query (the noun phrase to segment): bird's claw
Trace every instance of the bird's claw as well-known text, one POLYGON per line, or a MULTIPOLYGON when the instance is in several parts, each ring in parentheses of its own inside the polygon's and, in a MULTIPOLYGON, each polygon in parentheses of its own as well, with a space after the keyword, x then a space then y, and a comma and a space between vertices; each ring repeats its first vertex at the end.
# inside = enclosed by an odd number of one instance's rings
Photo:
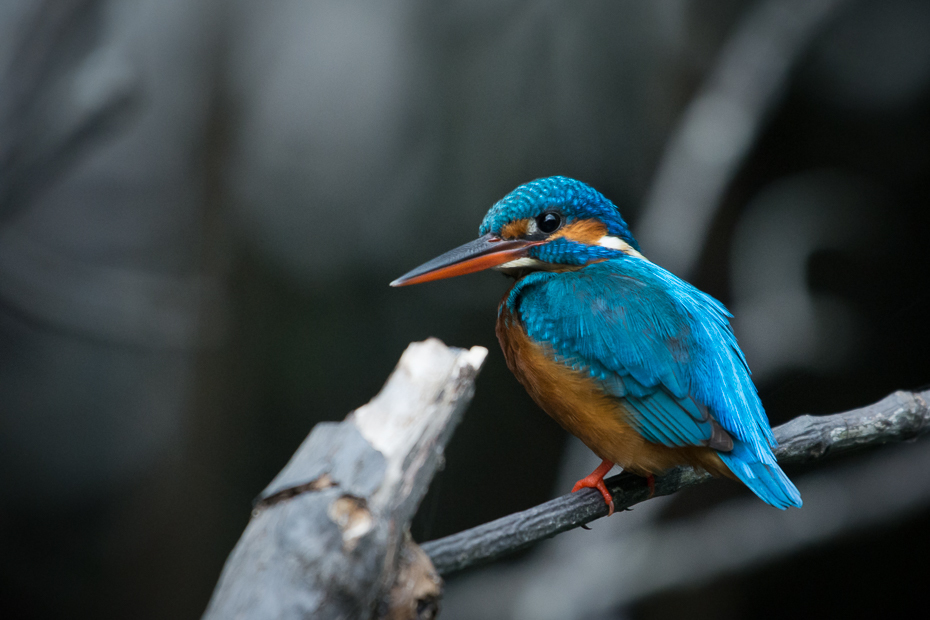
POLYGON ((592 488, 598 490, 604 499, 608 507, 608 516, 611 516, 615 510, 613 499, 603 480, 603 475, 609 471, 609 466, 603 471, 603 466, 577 482, 572 489, 572 493, 584 488, 592 488))

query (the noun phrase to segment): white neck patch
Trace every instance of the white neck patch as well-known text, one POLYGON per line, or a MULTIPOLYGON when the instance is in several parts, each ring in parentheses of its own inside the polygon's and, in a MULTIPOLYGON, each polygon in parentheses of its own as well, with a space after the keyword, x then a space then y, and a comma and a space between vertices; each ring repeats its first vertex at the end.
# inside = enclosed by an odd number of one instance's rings
POLYGON ((604 235, 598 240, 597 244, 603 247, 620 251, 630 256, 645 259, 645 257, 631 246, 624 240, 614 236, 608 235, 604 235))
POLYGON ((531 257, 522 257, 497 266, 494 268, 501 271, 527 269, 534 270, 544 270, 548 264, 531 257))

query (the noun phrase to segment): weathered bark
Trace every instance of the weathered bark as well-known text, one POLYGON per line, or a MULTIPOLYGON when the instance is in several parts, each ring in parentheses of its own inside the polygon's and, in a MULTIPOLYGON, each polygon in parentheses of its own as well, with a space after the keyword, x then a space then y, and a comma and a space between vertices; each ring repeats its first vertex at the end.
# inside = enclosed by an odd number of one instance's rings
MULTIPOLYGON (((535 507, 418 547, 409 537, 408 526, 442 459, 442 452, 473 393, 474 380, 487 352, 479 346, 469 351, 447 348, 436 340, 410 345, 380 395, 339 423, 319 423, 288 464, 259 497, 250 524, 228 560, 204 618, 211 620, 223 618, 427 618, 436 615, 442 585, 439 576, 506 555, 541 540, 607 515, 607 509, 600 495, 592 490, 566 495, 535 507)), ((829 416, 802 416, 773 430, 780 444, 775 453, 781 463, 807 463, 870 446, 915 439, 930 431, 930 390, 918 393, 898 392, 870 406, 829 416)), ((649 498, 649 491, 642 477, 623 473, 606 481, 619 511, 649 498)), ((709 474, 681 467, 655 479, 655 496, 667 495, 710 479, 709 474)))
MULTIPOLYGON (((930 390, 922 392, 897 392, 870 406, 828 416, 801 416, 773 430, 780 445, 775 451, 780 463, 794 464, 815 462, 831 456, 881 444, 911 440, 930 432, 930 390)), ((448 574, 467 567, 490 561, 528 546, 538 541, 575 528, 607 515, 607 508, 599 493, 592 489, 560 497, 535 507, 423 545, 440 574, 448 574)), ((649 498, 649 491, 643 477, 622 473, 605 481, 614 498, 616 509, 620 511, 649 498)), ((708 474, 688 468, 678 468, 655 480, 655 496, 668 495, 711 479, 708 474)))
POLYGON ((409 539, 408 526, 442 459, 443 450, 473 394, 474 380, 488 351, 478 346, 467 350, 447 348, 436 339, 409 346, 383 389, 372 401, 350 414, 343 422, 318 424, 289 462, 259 497, 252 519, 225 566, 204 617, 210 620, 283 618, 405 618, 434 616, 442 583, 425 554, 409 539))

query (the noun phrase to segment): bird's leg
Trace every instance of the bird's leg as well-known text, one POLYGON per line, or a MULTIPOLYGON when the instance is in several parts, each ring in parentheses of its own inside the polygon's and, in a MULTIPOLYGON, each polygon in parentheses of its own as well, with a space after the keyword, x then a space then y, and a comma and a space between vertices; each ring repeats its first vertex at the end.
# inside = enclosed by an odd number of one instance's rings
POLYGON ((592 473, 578 481, 573 487, 572 492, 573 493, 583 488, 593 488, 600 492, 609 508, 608 517, 614 513, 614 504, 612 496, 607 489, 603 479, 605 475, 609 472, 615 463, 605 459, 592 473))
POLYGON ((649 491, 648 499, 652 499, 655 494, 655 478, 653 474, 649 474, 646 476, 646 480, 649 491))

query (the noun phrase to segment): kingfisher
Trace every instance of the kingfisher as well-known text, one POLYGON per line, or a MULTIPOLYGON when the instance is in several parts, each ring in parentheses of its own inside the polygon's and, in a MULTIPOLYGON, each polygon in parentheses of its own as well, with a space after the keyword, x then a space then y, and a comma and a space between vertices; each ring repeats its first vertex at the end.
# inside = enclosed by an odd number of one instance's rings
POLYGON ((601 465, 574 485, 573 492, 589 487, 601 492, 611 515, 615 507, 603 479, 615 464, 646 479, 654 492, 654 475, 685 464, 717 476, 739 480, 766 503, 781 509, 803 505, 799 492, 778 465, 773 453, 776 441, 729 322, 732 316, 722 303, 645 258, 616 206, 592 187, 571 178, 555 176, 522 184, 491 207, 479 227, 479 238, 435 258, 392 282, 390 286, 403 286, 467 274, 493 268, 515 278, 499 305, 496 332, 508 366, 539 407, 602 459, 601 465))

